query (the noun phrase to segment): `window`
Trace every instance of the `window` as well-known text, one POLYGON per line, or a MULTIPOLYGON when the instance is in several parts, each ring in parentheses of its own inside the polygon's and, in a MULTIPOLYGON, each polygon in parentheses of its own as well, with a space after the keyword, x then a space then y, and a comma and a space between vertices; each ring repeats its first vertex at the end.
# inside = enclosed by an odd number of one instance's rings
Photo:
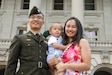
POLYGON ((98 29, 93 28, 93 29, 88 28, 86 29, 85 30, 85 35, 88 40, 93 41, 97 41, 98 39, 98 29))
POLYGON ((19 35, 23 34, 27 32, 26 30, 22 30, 20 29, 18 33, 19 35))
POLYGON ((95 6, 93 5, 95 5, 94 0, 85 0, 85 10, 95 10, 95 6))
POLYGON ((23 0, 22 10, 23 9, 29 9, 29 4, 30 0, 23 0))
POLYGON ((19 30, 19 33, 20 35, 23 34, 23 30, 19 30))
POLYGON ((0 7, 1 9, 2 0, 0 0, 0 7))
POLYGON ((63 0, 54 0, 54 10, 63 10, 63 4, 64 6, 63 0))
POLYGON ((26 25, 24 26, 18 26, 17 29, 17 34, 21 35, 22 34, 26 33, 27 32, 27 28, 26 25))

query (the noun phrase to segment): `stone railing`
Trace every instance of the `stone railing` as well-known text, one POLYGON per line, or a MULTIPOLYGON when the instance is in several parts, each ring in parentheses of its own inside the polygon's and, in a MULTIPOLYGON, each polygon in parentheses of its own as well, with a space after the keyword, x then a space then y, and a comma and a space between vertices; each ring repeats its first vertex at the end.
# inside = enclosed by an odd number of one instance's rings
POLYGON ((90 45, 92 50, 97 50, 102 51, 107 50, 108 51, 112 51, 112 41, 89 41, 90 45))
POLYGON ((0 49, 5 49, 9 48, 10 44, 11 44, 11 40, 9 39, 0 39, 0 49))
MULTIPOLYGON (((95 50, 99 50, 100 49, 102 50, 105 49, 103 50, 107 49, 112 51, 112 41, 89 41, 89 43, 93 51, 95 48, 95 50)), ((0 49, 8 49, 11 43, 11 40, 9 39, 0 39, 0 49)))
POLYGON ((5 65, 7 60, 8 52, 9 47, 11 43, 11 40, 9 39, 0 39, 0 63, 1 65, 5 65))
POLYGON ((112 47, 112 42, 105 41, 107 42, 101 41, 89 41, 90 45, 90 46, 101 47, 112 47))

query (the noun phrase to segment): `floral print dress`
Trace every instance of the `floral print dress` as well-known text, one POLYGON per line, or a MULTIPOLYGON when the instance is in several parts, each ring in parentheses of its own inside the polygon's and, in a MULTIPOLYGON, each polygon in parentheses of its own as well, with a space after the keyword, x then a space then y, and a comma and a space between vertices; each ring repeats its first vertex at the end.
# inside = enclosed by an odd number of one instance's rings
MULTIPOLYGON (((62 57, 62 61, 65 63, 80 63, 81 61, 81 54, 79 45, 77 44, 71 43, 73 44, 69 45, 67 49, 63 52, 62 57)), ((68 69, 67 68, 64 75, 82 75, 82 72, 72 70, 68 69)))

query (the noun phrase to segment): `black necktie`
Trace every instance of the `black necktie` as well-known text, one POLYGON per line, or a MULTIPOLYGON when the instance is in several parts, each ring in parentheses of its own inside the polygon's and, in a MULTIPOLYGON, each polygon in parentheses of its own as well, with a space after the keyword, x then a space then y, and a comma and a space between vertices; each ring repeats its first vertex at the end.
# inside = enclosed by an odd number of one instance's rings
POLYGON ((37 33, 36 36, 38 38, 41 36, 37 33))

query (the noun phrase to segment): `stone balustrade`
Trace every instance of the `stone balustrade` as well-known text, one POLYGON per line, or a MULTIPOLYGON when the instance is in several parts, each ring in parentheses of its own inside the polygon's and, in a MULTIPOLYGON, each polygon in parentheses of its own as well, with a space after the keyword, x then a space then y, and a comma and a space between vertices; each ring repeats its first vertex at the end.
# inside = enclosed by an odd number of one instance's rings
POLYGON ((90 45, 90 46, 97 47, 112 47, 112 42, 104 41, 89 41, 90 45))
POLYGON ((112 53, 112 41, 89 41, 91 48, 92 51, 111 51, 112 53))
POLYGON ((9 39, 0 39, 0 44, 7 44, 11 42, 11 40, 9 39))
MULTIPOLYGON (((91 47, 92 51, 94 49, 99 50, 99 48, 104 49, 109 49, 110 51, 110 48, 112 52, 112 41, 89 41, 89 43, 91 47)), ((8 49, 11 43, 11 40, 9 39, 0 39, 0 50, 3 49, 8 49)))
POLYGON ((11 40, 9 39, 0 39, 0 49, 4 49, 5 47, 5 49, 9 48, 10 44, 11 44, 11 40))

